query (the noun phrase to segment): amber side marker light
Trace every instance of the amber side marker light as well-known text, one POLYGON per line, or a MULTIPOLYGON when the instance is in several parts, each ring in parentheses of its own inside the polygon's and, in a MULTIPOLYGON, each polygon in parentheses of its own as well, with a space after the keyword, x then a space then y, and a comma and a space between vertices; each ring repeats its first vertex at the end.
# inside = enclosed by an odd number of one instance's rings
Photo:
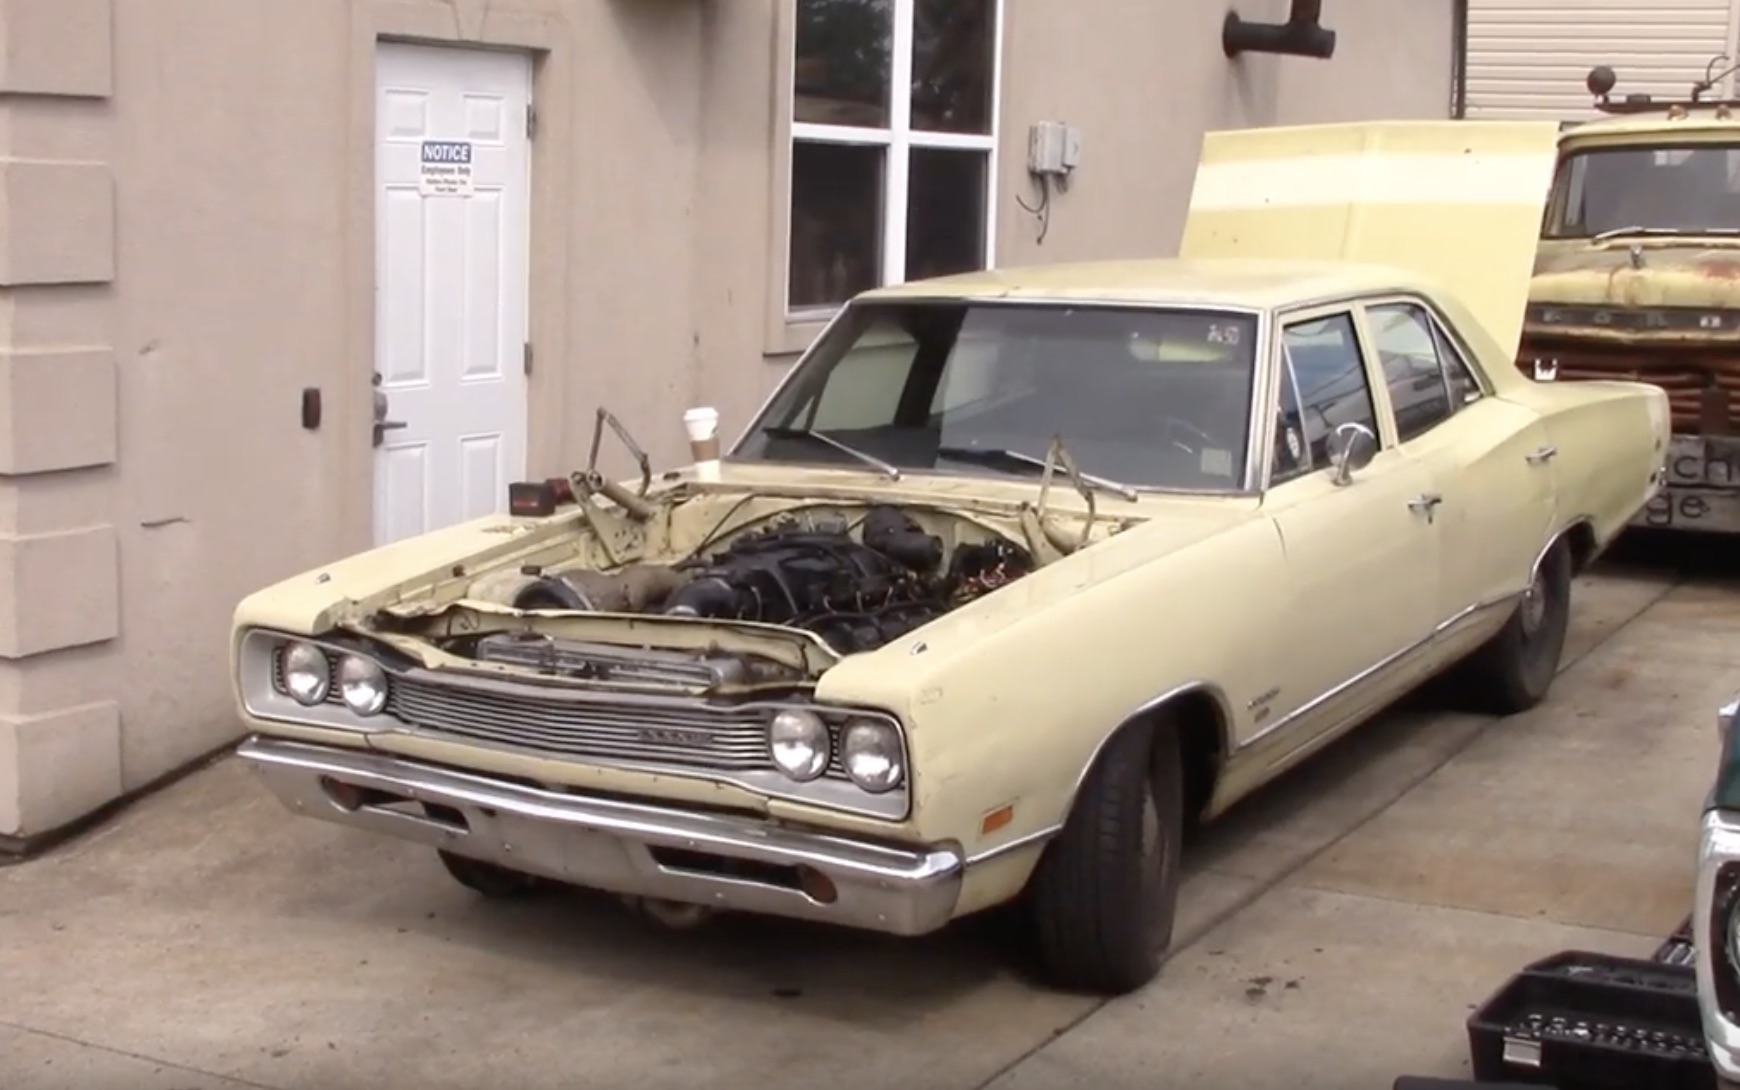
POLYGON ((981 835, 987 835, 1003 828, 1010 824, 1013 819, 1013 805, 1005 805, 986 814, 982 821, 981 828, 981 835))

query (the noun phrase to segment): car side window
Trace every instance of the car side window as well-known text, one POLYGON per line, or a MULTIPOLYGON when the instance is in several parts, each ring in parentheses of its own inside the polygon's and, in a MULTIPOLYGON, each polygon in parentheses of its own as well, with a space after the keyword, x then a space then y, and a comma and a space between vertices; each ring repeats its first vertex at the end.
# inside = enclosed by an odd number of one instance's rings
POLYGON ((1453 412, 1483 397, 1483 392, 1462 352, 1441 326, 1434 321, 1433 326, 1434 338, 1450 389, 1453 412))
POLYGON ((1380 359, 1395 416, 1399 440, 1405 441, 1419 436, 1451 416, 1481 392, 1469 368, 1424 307, 1410 303, 1372 305, 1367 311, 1373 342, 1380 359))
MULTIPOLYGON (((1327 444, 1335 428, 1343 423, 1359 423, 1377 434, 1374 403, 1351 313, 1344 312, 1284 326, 1282 336, 1284 374, 1280 389, 1285 399, 1291 386, 1296 394, 1295 418, 1303 447, 1290 476, 1330 466, 1327 444)), ((1289 405, 1280 405, 1277 445, 1287 451, 1285 427, 1289 405)))
POLYGON ((1271 486, 1304 475, 1314 468, 1309 450, 1304 443, 1303 412, 1294 377, 1294 369, 1288 352, 1284 348, 1281 369, 1270 481, 1271 486))

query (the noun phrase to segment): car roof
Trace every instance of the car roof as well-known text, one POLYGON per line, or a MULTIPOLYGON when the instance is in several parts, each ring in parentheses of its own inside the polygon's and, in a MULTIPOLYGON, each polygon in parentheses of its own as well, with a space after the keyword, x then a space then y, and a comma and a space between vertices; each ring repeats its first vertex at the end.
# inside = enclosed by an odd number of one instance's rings
POLYGON ((993 300, 1047 302, 1100 302, 1160 305, 1228 306, 1266 310, 1333 298, 1389 292, 1434 293, 1424 282, 1400 269, 1349 262, 1166 258, 1118 261, 1068 262, 998 269, 923 280, 867 291, 857 297, 867 302, 930 299, 993 300))

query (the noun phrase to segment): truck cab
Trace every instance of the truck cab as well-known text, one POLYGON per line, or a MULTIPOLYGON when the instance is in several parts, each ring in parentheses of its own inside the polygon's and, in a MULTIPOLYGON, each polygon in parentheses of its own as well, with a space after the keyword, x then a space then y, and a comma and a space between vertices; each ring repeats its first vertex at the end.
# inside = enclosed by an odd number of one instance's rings
POLYGON ((1610 68, 1597 67, 1587 80, 1601 119, 1565 124, 1533 276, 1517 365, 1537 381, 1625 379, 1658 384, 1670 397, 1674 435, 1665 488, 1635 519, 1633 524, 1687 531, 1740 533, 1740 101, 1707 97, 1724 74, 1708 73, 1687 98, 1668 101, 1644 95, 1611 96, 1617 78, 1610 68))

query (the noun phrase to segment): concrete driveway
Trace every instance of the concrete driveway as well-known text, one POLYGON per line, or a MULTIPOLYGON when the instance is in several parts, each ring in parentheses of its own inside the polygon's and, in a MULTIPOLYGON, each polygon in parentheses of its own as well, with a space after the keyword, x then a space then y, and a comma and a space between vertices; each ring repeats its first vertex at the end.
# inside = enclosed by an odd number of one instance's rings
POLYGON ((605 899, 577 894, 526 906, 486 903, 456 886, 425 852, 288 816, 229 761, 196 774, 48 858, 0 870, 0 1084, 12 1090, 113 1085, 138 1090, 229 1088, 467 1090, 496 1080, 516 1087, 783 1088, 1048 1088, 1068 1081, 1091 1087, 1388 1087, 1397 1073, 1453 1074, 1466 1069, 1466 1014, 1524 962, 1569 946, 1645 954, 1686 914, 1698 807, 1708 783, 1714 707, 1740 679, 1740 584, 1620 567, 1580 581, 1571 646, 1553 698, 1533 713, 1501 722, 1442 711, 1424 699, 1363 730, 1224 820, 1192 847, 1177 950, 1161 980, 1139 995, 1108 1004, 1036 990, 1006 968, 994 925, 973 924, 910 943, 767 921, 727 920, 691 934, 654 931, 605 899))

